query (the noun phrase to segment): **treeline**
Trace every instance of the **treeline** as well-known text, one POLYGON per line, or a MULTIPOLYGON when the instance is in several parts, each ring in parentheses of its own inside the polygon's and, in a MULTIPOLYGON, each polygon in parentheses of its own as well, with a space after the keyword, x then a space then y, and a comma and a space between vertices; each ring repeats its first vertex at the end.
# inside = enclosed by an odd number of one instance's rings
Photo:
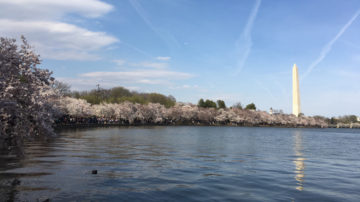
POLYGON ((222 100, 217 100, 216 104, 214 101, 207 99, 205 102, 202 98, 198 101, 198 105, 199 107, 208 108, 215 108, 222 109, 220 108, 225 109, 226 107, 226 105, 224 101, 222 100))
POLYGON ((170 107, 175 106, 176 100, 172 95, 167 96, 157 93, 140 93, 135 91, 131 91, 123 87, 115 87, 110 89, 103 89, 101 88, 88 91, 75 91, 69 92, 65 95, 67 95, 74 98, 87 100, 86 101, 91 104, 110 103, 121 103, 127 101, 133 103, 143 104, 154 103, 158 103, 163 105, 166 107, 170 107))
MULTIPOLYGON (((225 109, 227 108, 225 102, 222 100, 218 100, 215 102, 212 100, 207 99, 204 101, 205 100, 201 98, 198 102, 198 107, 209 108, 225 109)), ((246 106, 244 109, 249 110, 256 110, 256 105, 253 103, 251 103, 247 105, 246 106)), ((235 108, 239 109, 243 109, 243 108, 240 102, 236 103, 229 109, 235 108)))
POLYGON ((343 115, 345 116, 333 117, 329 118, 321 116, 317 116, 315 117, 323 119, 326 123, 334 125, 339 124, 347 124, 356 123, 360 123, 360 121, 358 121, 358 117, 355 115, 343 115))
POLYGON ((298 117, 293 115, 281 114, 270 114, 264 111, 249 110, 236 108, 217 109, 213 107, 201 107, 192 104, 176 103, 174 107, 167 108, 160 104, 156 103, 150 103, 146 105, 128 102, 127 101, 119 104, 104 103, 92 105, 84 100, 67 97, 63 97, 58 101, 57 110, 66 117, 58 120, 57 126, 61 126, 65 124, 83 124, 98 123, 106 123, 122 125, 211 125, 253 126, 270 126, 293 127, 327 127, 327 124, 321 119, 306 116, 298 117))

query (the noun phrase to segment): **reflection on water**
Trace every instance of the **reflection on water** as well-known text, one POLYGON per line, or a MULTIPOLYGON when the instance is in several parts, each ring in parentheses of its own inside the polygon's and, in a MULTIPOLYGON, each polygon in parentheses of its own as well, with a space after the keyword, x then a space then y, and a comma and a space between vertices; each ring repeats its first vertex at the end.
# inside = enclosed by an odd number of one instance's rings
POLYGON ((251 201, 312 201, 359 201, 360 174, 359 176, 360 161, 359 132, 340 129, 329 130, 319 129, 254 128, 238 127, 124 127, 122 128, 103 128, 62 131, 58 137, 42 141, 27 142, 24 150, 25 156, 21 158, 14 156, 0 156, 0 201, 43 201, 48 198, 52 201, 251 201), (99 170, 97 175, 90 174, 93 169, 99 170), (305 176, 305 156, 306 158, 306 179, 305 176))
POLYGON ((296 131, 293 133, 295 133, 294 137, 295 143, 294 148, 295 152, 295 156, 296 156, 294 161, 295 167, 295 178, 297 182, 296 190, 302 191, 304 189, 303 185, 305 173, 304 172, 305 166, 304 162, 305 158, 304 159, 303 153, 302 136, 300 131, 296 131))

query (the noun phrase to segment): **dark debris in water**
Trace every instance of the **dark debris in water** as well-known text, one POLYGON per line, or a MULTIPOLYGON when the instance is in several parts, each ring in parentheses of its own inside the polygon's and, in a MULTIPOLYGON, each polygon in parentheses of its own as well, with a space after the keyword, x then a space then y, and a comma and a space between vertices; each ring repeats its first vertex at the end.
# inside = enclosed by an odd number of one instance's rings
POLYGON ((21 181, 17 179, 14 179, 11 184, 13 186, 20 185, 21 181))

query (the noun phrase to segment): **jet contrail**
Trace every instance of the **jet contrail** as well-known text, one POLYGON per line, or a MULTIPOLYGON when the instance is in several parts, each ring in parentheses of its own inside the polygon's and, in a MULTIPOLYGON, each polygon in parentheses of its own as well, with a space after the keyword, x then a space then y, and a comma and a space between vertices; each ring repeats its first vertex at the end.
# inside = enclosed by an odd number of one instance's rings
POLYGON ((321 62, 323 61, 323 60, 331 50, 333 45, 344 33, 351 25, 356 19, 360 14, 360 8, 352 17, 342 28, 338 33, 329 43, 325 45, 320 53, 319 57, 314 61, 311 64, 306 71, 302 76, 300 80, 304 79, 308 75, 309 75, 314 68, 321 62))
POLYGON ((257 0, 253 9, 250 14, 249 18, 243 32, 236 42, 235 44, 236 46, 236 51, 240 58, 237 62, 237 69, 236 74, 240 73, 251 51, 252 45, 251 31, 259 9, 261 2, 261 0, 257 0))

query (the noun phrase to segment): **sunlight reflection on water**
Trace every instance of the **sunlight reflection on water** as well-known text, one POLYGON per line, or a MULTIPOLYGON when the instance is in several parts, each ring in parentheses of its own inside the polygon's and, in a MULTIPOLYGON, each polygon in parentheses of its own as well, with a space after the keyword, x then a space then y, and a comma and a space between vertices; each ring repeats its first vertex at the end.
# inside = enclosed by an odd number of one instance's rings
POLYGON ((304 189, 303 184, 305 175, 304 168, 305 170, 305 165, 304 161, 306 160, 303 156, 302 150, 303 152, 302 141, 302 137, 300 131, 295 131, 294 133, 295 145, 294 149, 295 151, 295 155, 296 157, 294 161, 295 165, 295 178, 297 182, 297 185, 296 189, 300 191, 301 191, 304 189))

